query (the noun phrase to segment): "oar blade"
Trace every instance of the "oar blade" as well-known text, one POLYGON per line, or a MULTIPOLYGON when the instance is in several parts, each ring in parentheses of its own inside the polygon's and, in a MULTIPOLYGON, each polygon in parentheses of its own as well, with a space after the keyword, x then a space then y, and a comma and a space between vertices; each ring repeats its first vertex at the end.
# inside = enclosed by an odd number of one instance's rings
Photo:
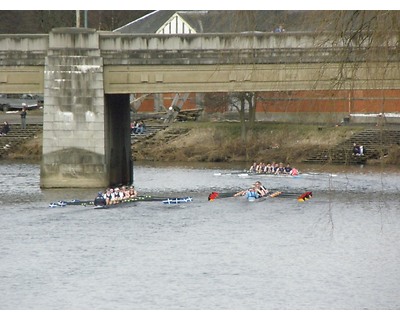
POLYGON ((311 199, 313 195, 311 191, 308 191, 304 193, 297 198, 297 199, 299 202, 303 202, 311 199))
POLYGON ((284 192, 281 191, 276 191, 268 195, 269 197, 273 198, 279 196, 284 192))
POLYGON ((213 192, 211 193, 210 193, 208 197, 208 201, 214 201, 217 197, 218 199, 219 193, 217 192, 213 192))
POLYGON ((233 197, 238 193, 236 192, 230 192, 222 193, 213 191, 213 192, 210 193, 208 197, 208 201, 213 201, 217 199, 218 198, 228 198, 233 197))

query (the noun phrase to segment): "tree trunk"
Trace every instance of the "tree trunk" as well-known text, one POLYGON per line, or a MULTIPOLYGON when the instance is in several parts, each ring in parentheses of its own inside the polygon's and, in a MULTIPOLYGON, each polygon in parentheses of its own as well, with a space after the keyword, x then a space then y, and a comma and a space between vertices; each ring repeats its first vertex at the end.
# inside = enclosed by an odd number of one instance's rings
POLYGON ((246 144, 247 132, 245 114, 245 104, 244 99, 241 99, 240 102, 240 109, 239 114, 241 126, 241 139, 245 146, 246 144))
POLYGON ((246 93, 246 98, 249 108, 249 127, 252 128, 253 128, 255 121, 255 113, 256 103, 255 105, 256 97, 256 93, 252 93, 246 93))

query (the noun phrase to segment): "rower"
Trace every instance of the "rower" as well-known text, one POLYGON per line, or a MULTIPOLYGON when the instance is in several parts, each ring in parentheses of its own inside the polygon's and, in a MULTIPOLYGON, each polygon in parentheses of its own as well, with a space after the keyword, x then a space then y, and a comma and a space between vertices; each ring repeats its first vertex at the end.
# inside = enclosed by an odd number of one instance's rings
POLYGON ((253 187, 251 188, 246 192, 246 196, 247 200, 252 201, 253 201, 261 197, 259 193, 257 191, 256 187, 253 187))
POLYGON ((250 167, 248 171, 250 172, 254 172, 255 173, 257 169, 257 164, 255 161, 251 167, 250 167))
POLYGON ((102 192, 98 192, 98 194, 94 201, 94 205, 97 206, 105 206, 106 204, 106 199, 104 197, 102 192))
POLYGON ((248 192, 250 192, 254 190, 258 195, 260 197, 266 196, 269 192, 267 188, 264 187, 260 181, 256 181, 253 186, 246 190, 244 190, 240 191, 235 194, 234 193, 234 197, 248 195, 248 192))
POLYGON ((275 174, 277 175, 286 173, 285 172, 285 168, 283 167, 283 163, 281 163, 283 162, 279 163, 278 167, 276 167, 275 174))
POLYGON ((132 186, 134 185, 130 186, 129 191, 129 196, 130 198, 134 198, 137 197, 137 191, 136 191, 134 186, 132 186))
POLYGON ((256 181, 254 185, 255 187, 256 192, 262 197, 267 195, 269 191, 268 190, 268 189, 264 187, 260 181, 256 181))
POLYGON ((129 190, 128 190, 126 186, 122 186, 121 189, 120 193, 122 193, 123 197, 122 199, 125 200, 130 198, 129 190))
POLYGON ((106 201, 106 205, 110 205, 112 200, 112 192, 111 190, 113 189, 107 188, 104 197, 106 201))
POLYGON ((113 188, 110 188, 110 199, 109 204, 115 204, 116 202, 115 192, 113 188))
POLYGON ((120 190, 118 187, 114 189, 114 196, 113 203, 118 203, 122 201, 124 196, 124 195, 120 190))

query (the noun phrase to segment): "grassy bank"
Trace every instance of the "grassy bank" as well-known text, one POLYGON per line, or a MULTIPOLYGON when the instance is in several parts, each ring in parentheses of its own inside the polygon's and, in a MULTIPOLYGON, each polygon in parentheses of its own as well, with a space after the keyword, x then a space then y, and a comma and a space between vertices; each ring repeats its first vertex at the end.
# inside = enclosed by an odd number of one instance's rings
POLYGON ((134 145, 133 152, 135 160, 174 161, 203 161, 210 162, 261 161, 298 162, 306 158, 311 151, 332 146, 343 140, 351 137, 354 133, 363 129, 362 127, 321 127, 313 125, 300 125, 265 123, 256 123, 252 129, 247 132, 245 142, 241 136, 241 125, 236 122, 210 123, 192 122, 177 123, 168 129, 158 133, 152 138, 134 145))

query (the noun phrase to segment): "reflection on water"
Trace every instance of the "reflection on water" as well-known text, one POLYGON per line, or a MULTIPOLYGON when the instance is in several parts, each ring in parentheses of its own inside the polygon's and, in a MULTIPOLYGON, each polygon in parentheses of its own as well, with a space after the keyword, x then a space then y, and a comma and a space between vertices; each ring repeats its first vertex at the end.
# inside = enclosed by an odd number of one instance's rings
POLYGON ((255 177, 231 173, 243 169, 246 165, 206 164, 177 165, 152 163, 135 163, 135 185, 141 193, 163 195, 190 195, 195 200, 191 203, 171 206, 156 202, 135 203, 130 206, 105 210, 94 210, 90 207, 72 206, 49 209, 48 204, 56 200, 92 199, 98 190, 40 190, 39 185, 39 165, 23 163, 0 163, 2 190, 0 220, 0 291, 8 293, 0 300, 0 309, 370 309, 398 309, 400 281, 400 228, 399 172, 374 170, 367 167, 298 166, 304 174, 297 178, 262 176, 256 178, 270 189, 297 192, 313 190, 314 199, 301 203, 292 198, 270 198, 262 202, 250 203, 241 198, 229 198, 208 202, 207 195, 212 191, 230 191, 245 188, 254 182, 255 177))

